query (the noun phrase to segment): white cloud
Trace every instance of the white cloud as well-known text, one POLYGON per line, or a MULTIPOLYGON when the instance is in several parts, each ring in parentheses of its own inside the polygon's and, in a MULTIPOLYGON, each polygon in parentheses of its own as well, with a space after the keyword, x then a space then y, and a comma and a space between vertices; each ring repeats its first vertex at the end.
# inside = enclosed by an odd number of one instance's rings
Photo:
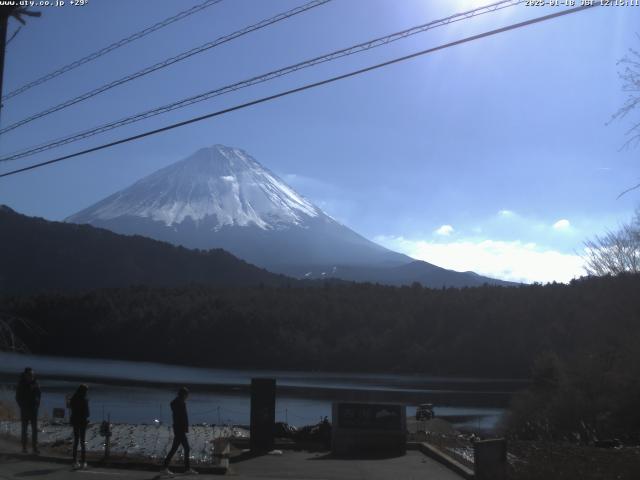
POLYGON ((438 235, 445 236, 450 236, 452 232, 453 234, 454 228, 450 225, 442 225, 434 232, 438 235))
POLYGON ((460 271, 471 271, 494 278, 528 283, 537 282, 545 283, 554 281, 565 282, 585 274, 583 267, 584 263, 580 256, 543 248, 533 243, 524 243, 520 241, 480 240, 462 240, 449 243, 407 239, 402 237, 386 236, 378 236, 376 241, 391 249, 402 252, 414 258, 426 261, 445 268, 460 271))
POLYGON ((503 209, 498 212, 498 215, 502 217, 511 217, 515 216, 515 212, 512 211, 507 209, 503 209))
POLYGON ((565 219, 561 219, 559 220, 552 225, 555 230, 564 231, 568 230, 571 226, 569 220, 565 219))

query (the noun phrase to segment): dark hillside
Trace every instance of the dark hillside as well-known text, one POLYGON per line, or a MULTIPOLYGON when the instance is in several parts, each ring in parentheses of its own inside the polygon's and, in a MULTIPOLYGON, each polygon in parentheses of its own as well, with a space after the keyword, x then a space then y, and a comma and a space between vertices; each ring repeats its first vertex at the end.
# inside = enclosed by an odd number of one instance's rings
POLYGON ((81 290, 138 285, 158 287, 184 286, 192 284, 215 286, 283 285, 295 281, 281 275, 276 275, 247 263, 220 249, 205 251, 195 251, 139 236, 126 236, 90 226, 48 221, 19 214, 5 206, 0 206, 0 292, 11 293, 81 290))

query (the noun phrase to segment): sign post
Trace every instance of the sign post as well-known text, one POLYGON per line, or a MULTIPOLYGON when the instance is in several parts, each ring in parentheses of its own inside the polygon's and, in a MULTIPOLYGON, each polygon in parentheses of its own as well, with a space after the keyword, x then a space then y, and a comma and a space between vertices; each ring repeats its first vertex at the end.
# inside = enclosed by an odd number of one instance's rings
POLYGON ((252 452, 264 452, 273 450, 274 442, 275 408, 276 380, 267 378, 253 378, 251 381, 251 402, 250 425, 250 448, 252 452))

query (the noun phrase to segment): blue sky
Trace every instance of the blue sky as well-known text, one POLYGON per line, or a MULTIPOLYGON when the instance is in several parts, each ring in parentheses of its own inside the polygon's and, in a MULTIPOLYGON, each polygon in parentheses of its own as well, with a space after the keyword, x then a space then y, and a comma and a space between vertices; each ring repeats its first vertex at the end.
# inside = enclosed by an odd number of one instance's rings
MULTIPOLYGON (((600 7, 439 52, 350 79, 59 164, 0 180, 0 201, 25 214, 59 220, 202 147, 219 143, 243 148, 335 218, 380 244, 445 267, 520 281, 566 281, 582 273, 580 254, 584 240, 628 220, 639 200, 637 191, 616 200, 618 193, 640 180, 638 149, 621 149, 634 117, 605 124, 624 101, 616 63, 632 47, 637 48, 640 7, 600 7)), ((385 34, 489 3, 470 0, 337 0, 207 52, 1 136, 0 152, 4 154, 385 34)), ((4 85, 5 92, 199 2, 171 0, 92 0, 84 7, 41 8, 43 18, 30 20, 7 48, 4 85)), ((226 0, 4 103, 1 122, 5 125, 141 68, 305 2, 287 0, 226 0)), ((382 47, 148 120, 69 146, 0 166, 3 171, 160 126, 555 10, 521 5, 437 29, 382 47)))

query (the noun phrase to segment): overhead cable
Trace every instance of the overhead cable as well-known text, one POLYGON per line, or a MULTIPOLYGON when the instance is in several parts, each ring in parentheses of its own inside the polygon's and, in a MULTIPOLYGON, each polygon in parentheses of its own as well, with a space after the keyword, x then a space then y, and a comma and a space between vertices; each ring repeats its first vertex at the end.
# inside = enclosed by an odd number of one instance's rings
POLYGON ((436 20, 385 36, 377 38, 291 65, 260 75, 189 97, 96 127, 36 146, 19 151, 0 158, 0 162, 20 159, 47 150, 71 143, 155 116, 207 100, 222 95, 281 77, 320 64, 373 49, 441 26, 523 3, 525 0, 505 0, 436 20))
POLYGON ((61 67, 18 88, 1 97, 3 102, 26 91, 96 59, 127 44, 144 37, 160 29, 221 2, 223 0, 207 0, 202 3, 180 12, 164 20, 109 45, 75 61, 61 67))
POLYGON ((6 177, 52 164, 133 141, 218 116, 314 88, 348 78, 431 53, 516 29, 546 21, 592 8, 598 5, 594 3, 560 11, 471 36, 390 60, 360 69, 288 90, 231 107, 179 122, 160 128, 114 141, 42 162, 0 174, 0 178, 6 177))
POLYGON ((250 33, 327 3, 332 0, 314 0, 306 4, 261 21, 225 36, 220 37, 215 40, 181 53, 138 71, 108 83, 97 88, 39 112, 0 129, 0 135, 38 119, 94 97, 111 89, 181 61, 250 33))

